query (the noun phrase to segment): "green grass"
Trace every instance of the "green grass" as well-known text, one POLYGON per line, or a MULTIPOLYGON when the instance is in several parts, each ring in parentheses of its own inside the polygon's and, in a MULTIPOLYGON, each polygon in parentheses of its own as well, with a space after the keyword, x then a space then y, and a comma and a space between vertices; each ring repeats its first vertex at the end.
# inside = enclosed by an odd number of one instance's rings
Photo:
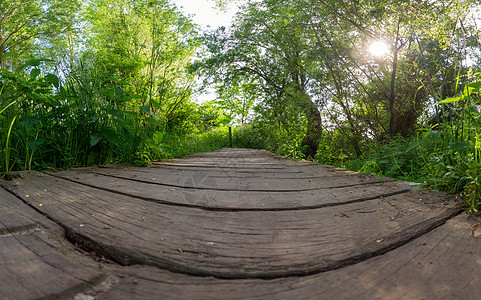
POLYGON ((129 95, 120 88, 104 90, 96 75, 85 69, 80 68, 69 77, 64 85, 60 85, 56 76, 52 74, 43 75, 36 68, 40 62, 33 60, 30 66, 35 71, 15 73, 0 69, 0 173, 4 174, 10 171, 35 169, 80 167, 89 165, 127 162, 141 165, 154 160, 183 156, 198 152, 211 151, 228 146, 228 128, 217 128, 196 118, 198 111, 192 110, 190 119, 180 119, 170 123, 151 113, 150 107, 139 105, 139 96, 129 95))
POLYGON ((214 128, 205 132, 182 135, 170 132, 165 132, 157 145, 152 145, 140 155, 146 161, 154 161, 158 160, 182 157, 192 154, 202 152, 208 152, 220 149, 229 146, 229 135, 227 127, 221 127, 217 128, 214 128))
MULTIPOLYGON (((338 148, 332 143, 321 143, 315 160, 321 163, 345 168, 362 173, 394 178, 401 180, 423 184, 434 190, 462 196, 465 202, 464 208, 470 213, 478 213, 481 209, 481 117, 479 111, 471 109, 477 102, 470 105, 465 103, 458 105, 464 107, 468 107, 469 113, 460 111, 456 122, 445 122, 432 128, 420 130, 416 136, 409 138, 398 136, 382 143, 376 143, 372 141, 365 141, 365 156, 353 159, 353 153, 348 154, 345 147, 338 148)), ((264 128, 250 124, 234 128, 234 144, 239 147, 263 149, 286 156, 301 159, 306 158, 300 139, 292 139, 288 135, 273 131, 269 131, 264 128)))
MULTIPOLYGON (((453 134, 453 128, 449 127, 438 130, 424 131, 422 137, 410 139, 396 138, 374 150, 371 154, 352 160, 347 161, 337 165, 348 169, 368 174, 380 175, 412 182, 422 183, 437 191, 445 192, 451 195, 459 194, 464 199, 466 210, 470 213, 478 213, 481 208, 481 164, 478 153, 479 149, 476 143, 476 138, 466 132, 457 136, 453 134)), ((469 124, 463 123, 464 131, 468 128, 469 124)))
POLYGON ((233 129, 233 145, 237 147, 257 149, 263 149, 288 157, 299 159, 305 159, 307 156, 307 146, 302 146, 302 142, 303 134, 298 132, 289 132, 283 131, 269 124, 257 124, 253 123, 235 127, 233 129))

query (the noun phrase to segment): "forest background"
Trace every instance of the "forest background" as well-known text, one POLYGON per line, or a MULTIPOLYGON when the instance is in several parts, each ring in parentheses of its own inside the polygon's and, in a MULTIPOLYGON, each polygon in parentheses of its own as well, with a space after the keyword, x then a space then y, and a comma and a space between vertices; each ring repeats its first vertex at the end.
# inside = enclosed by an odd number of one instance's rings
POLYGON ((168 0, 3 0, 0 4, 0 171, 3 175, 16 170, 76 167, 97 164, 128 162, 144 165, 152 161, 218 149, 228 145, 227 126, 233 126, 235 146, 264 149, 295 158, 313 160, 362 172, 416 182, 433 189, 459 195, 465 200, 465 208, 474 214, 481 209, 481 123, 480 22, 481 14, 479 1, 463 0, 378 0, 337 1, 325 0, 211 0, 221 9, 231 5, 240 5, 231 26, 203 30, 168 0), (217 100, 198 103, 196 94, 215 89, 217 100))

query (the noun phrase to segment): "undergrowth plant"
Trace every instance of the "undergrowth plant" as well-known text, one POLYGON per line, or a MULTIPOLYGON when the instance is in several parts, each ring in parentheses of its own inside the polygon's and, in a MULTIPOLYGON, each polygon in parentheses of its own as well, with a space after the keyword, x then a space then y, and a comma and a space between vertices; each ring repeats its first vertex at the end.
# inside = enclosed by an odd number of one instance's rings
MULTIPOLYGON (((433 184, 445 184, 440 189, 452 193, 456 193, 461 192, 470 213, 479 212, 481 206, 480 189, 481 159, 481 115, 480 111, 481 99, 481 73, 472 74, 471 69, 465 77, 466 84, 460 93, 455 97, 449 98, 440 102, 441 105, 450 105, 451 111, 450 119, 443 122, 437 136, 440 140, 441 150, 437 157, 437 161, 432 165, 440 175, 444 172, 444 176, 439 176, 433 177, 433 184)), ((458 77, 458 82, 462 79, 458 77)))
POLYGON ((375 174, 420 183, 425 183, 433 189, 451 194, 460 194, 466 203, 465 207, 469 213, 478 213, 481 209, 481 121, 480 106, 481 72, 472 76, 462 91, 458 96, 438 102, 450 114, 443 114, 439 123, 420 130, 416 137, 408 139, 399 136, 371 150, 370 154, 338 164, 349 169, 369 174, 375 174))
POLYGON ((199 133, 180 134, 167 131, 155 133, 153 139, 149 140, 146 146, 138 155, 142 162, 138 161, 138 163, 154 161, 165 159, 176 158, 181 157, 200 152, 208 152, 220 149, 229 146, 228 127, 218 127, 199 133))
MULTIPOLYGON (((10 171, 51 168, 67 168, 98 164, 126 162, 141 164, 154 160, 182 156, 198 152, 215 150, 228 145, 227 128, 216 128, 217 124, 205 124, 200 121, 194 124, 192 120, 183 121, 179 118, 168 123, 158 118, 153 114, 150 106, 145 105, 143 97, 123 91, 120 82, 112 81, 106 84, 97 70, 81 63, 72 71, 62 84, 57 76, 50 74, 42 74, 41 64, 47 60, 31 60, 15 73, 0 68, 0 172, 4 174, 10 171), (180 124, 175 127, 170 124, 180 124)), ((216 112, 212 112, 212 118, 217 118, 216 112)))
POLYGON ((269 124, 255 123, 238 126, 233 128, 233 144, 237 147, 259 149, 263 149, 288 157, 299 159, 306 159, 307 147, 306 145, 302 145, 303 134, 295 131, 288 132, 274 127, 269 124))

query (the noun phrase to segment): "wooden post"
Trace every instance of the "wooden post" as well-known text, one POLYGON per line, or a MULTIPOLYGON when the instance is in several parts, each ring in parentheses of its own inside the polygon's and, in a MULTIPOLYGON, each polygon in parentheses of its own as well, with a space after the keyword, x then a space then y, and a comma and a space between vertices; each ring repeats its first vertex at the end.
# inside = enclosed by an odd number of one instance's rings
POLYGON ((231 149, 233 147, 232 142, 232 127, 229 127, 229 145, 231 149))

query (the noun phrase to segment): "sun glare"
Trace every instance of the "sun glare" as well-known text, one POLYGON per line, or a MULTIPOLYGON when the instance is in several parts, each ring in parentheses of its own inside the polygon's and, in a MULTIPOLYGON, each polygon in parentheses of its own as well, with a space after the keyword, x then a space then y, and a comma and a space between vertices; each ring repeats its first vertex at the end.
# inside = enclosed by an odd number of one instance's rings
POLYGON ((373 56, 380 57, 386 55, 389 51, 389 47, 386 43, 379 41, 375 42, 373 42, 369 47, 369 51, 373 56))

